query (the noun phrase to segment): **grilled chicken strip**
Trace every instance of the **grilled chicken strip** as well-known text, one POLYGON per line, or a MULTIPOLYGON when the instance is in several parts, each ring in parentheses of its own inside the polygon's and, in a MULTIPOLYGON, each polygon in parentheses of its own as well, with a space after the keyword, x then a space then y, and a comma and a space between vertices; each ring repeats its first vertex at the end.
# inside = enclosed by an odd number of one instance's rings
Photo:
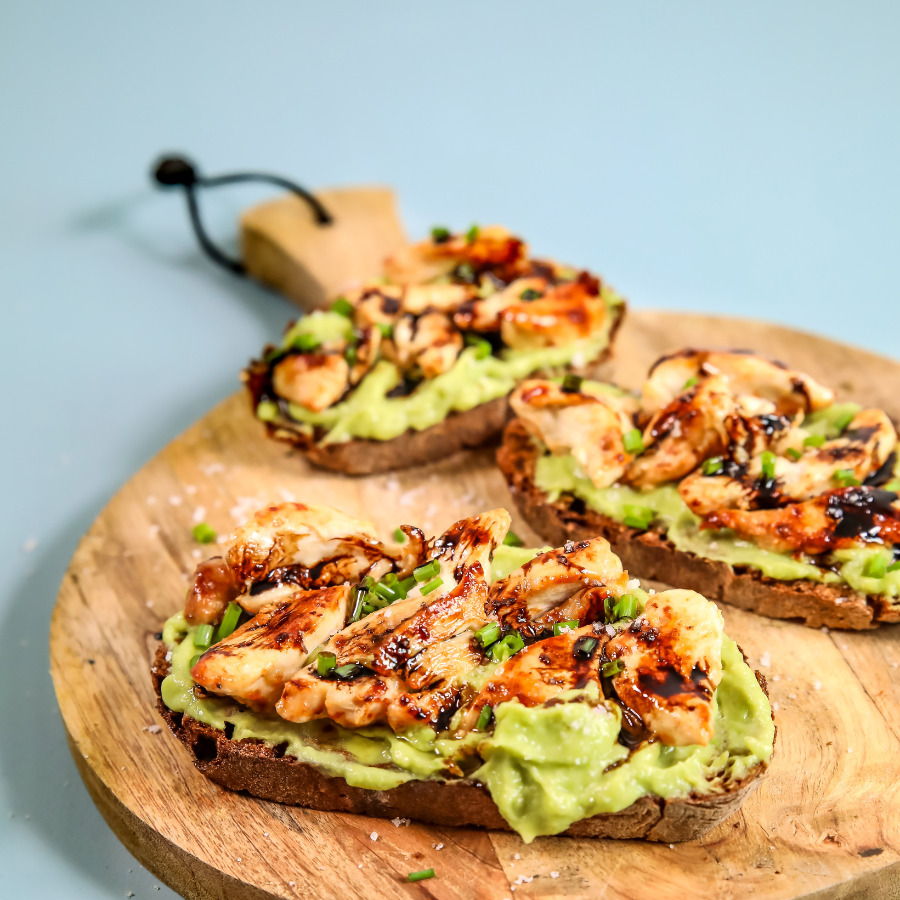
POLYGON ((597 487, 605 487, 619 481, 632 457, 624 448, 623 435, 633 427, 631 416, 634 405, 632 397, 564 391, 555 381, 529 380, 522 383, 510 396, 511 408, 533 435, 541 439, 554 454, 573 454, 585 473, 597 487))
POLYGON ((187 595, 184 613, 189 624, 194 625, 216 623, 220 621, 229 603, 237 598, 239 590, 231 569, 222 557, 214 557, 200 563, 195 570, 187 595))
POLYGON ((394 361, 403 369, 410 369, 414 364, 419 366, 426 378, 432 378, 452 368, 463 348, 463 339, 461 334, 453 325, 449 317, 444 312, 430 311, 420 316, 404 315, 396 323, 393 334, 394 361))
POLYGON ((305 662, 310 652, 344 625, 350 593, 349 584, 308 591, 295 589, 289 599, 265 607, 252 619, 203 654, 193 668, 191 674, 195 682, 212 693, 227 695, 256 710, 271 711, 280 697, 285 683, 305 662))

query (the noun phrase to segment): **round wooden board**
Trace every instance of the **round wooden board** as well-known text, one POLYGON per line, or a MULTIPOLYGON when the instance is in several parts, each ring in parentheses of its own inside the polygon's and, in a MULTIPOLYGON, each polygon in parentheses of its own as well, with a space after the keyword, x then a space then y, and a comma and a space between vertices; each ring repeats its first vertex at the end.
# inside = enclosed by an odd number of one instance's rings
MULTIPOLYGON (((284 446, 265 439, 243 396, 236 393, 168 446, 117 493, 84 537, 63 580, 50 631, 52 675, 75 761, 105 818, 134 855, 163 881, 188 898, 269 898, 524 897, 710 898, 753 897, 900 897, 900 632, 890 627, 867 633, 828 633, 725 608, 728 631, 769 679, 780 736, 768 777, 739 813, 699 841, 674 846, 550 837, 525 846, 516 835, 408 824, 287 807, 223 791, 195 771, 183 746, 160 724, 148 670, 163 620, 181 607, 188 576, 202 552, 190 538, 196 514, 224 534, 264 502, 295 499, 330 504, 374 521, 387 534, 400 522, 439 530, 463 515, 512 502, 487 449, 414 471, 355 479, 313 470, 284 446), (407 885, 406 873, 433 866, 438 874, 433 880, 407 885)), ((900 364, 810 335, 762 323, 697 315, 631 313, 617 347, 615 376, 622 384, 637 385, 656 356, 685 345, 751 348, 781 358, 836 387, 842 397, 882 406, 900 420, 900 364)), ((538 540, 515 521, 518 533, 538 540)))

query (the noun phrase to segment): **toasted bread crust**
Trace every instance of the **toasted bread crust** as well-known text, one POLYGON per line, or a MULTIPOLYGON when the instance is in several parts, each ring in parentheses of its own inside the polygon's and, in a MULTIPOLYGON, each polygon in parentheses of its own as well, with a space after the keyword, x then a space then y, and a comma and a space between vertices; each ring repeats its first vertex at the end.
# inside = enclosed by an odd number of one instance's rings
POLYGON ((824 584, 805 580, 781 581, 766 576, 756 570, 743 568, 680 551, 658 531, 640 532, 565 497, 551 503, 535 483, 534 474, 539 452, 522 422, 514 420, 507 425, 497 459, 519 510, 530 526, 552 546, 600 535, 607 539, 628 570, 641 577, 695 590, 707 597, 771 617, 798 620, 808 626, 860 630, 869 629, 883 623, 900 621, 900 607, 892 606, 879 597, 863 595, 846 585, 824 584))
MULTIPOLYGON (((444 459, 459 451, 485 444, 499 437, 510 414, 508 394, 465 411, 452 413, 439 423, 421 431, 409 430, 395 438, 385 441, 358 439, 328 444, 321 444, 291 430, 265 422, 268 436, 292 444, 317 466, 351 475, 366 475, 417 466, 444 459)), ((622 305, 615 309, 607 346, 599 356, 585 367, 571 367, 567 370, 588 377, 598 377, 610 358, 616 334, 624 319, 626 306, 622 305)), ((264 380, 264 370, 253 365, 243 374, 254 406, 259 402, 259 392, 264 380)))
MULTIPOLYGON (((175 736, 186 746, 200 772, 223 787, 268 800, 326 811, 336 811, 383 818, 406 818, 444 826, 471 826, 495 830, 512 830, 500 814, 487 789, 473 781, 412 781, 382 792, 349 786, 343 778, 328 776, 314 766, 283 755, 257 740, 232 741, 222 732, 168 709, 161 700, 161 684, 170 667, 166 660, 167 649, 163 644, 158 650, 151 671, 160 714, 175 736)), ((768 766, 762 763, 752 769, 745 778, 729 785, 726 792, 668 800, 645 796, 621 812, 599 815, 574 823, 564 834, 573 836, 633 839, 672 842, 696 839, 727 818, 758 785, 768 766)), ((758 672, 754 673, 766 692, 765 678, 758 672)))

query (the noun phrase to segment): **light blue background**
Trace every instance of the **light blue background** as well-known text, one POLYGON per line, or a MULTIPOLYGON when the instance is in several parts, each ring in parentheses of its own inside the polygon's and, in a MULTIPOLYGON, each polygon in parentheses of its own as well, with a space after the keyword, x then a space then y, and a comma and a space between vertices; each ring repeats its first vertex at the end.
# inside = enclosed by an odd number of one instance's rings
MULTIPOLYGON (((261 167, 315 185, 376 181, 397 186, 410 232, 421 235, 431 223, 504 222, 529 238, 535 250, 601 271, 638 306, 711 310, 778 320, 898 354, 897 252, 900 241, 899 5, 888 3, 574 3, 24 3, 0 4, 0 254, 3 511, 0 543, 0 896, 102 898, 171 896, 122 849, 94 810, 70 762, 47 673, 46 626, 59 581, 77 540, 117 486, 170 439, 235 387, 238 368, 282 328, 292 308, 255 286, 232 279, 201 258, 189 233, 181 198, 152 191, 146 171, 162 149, 188 150, 208 172, 261 167)), ((233 241, 236 212, 266 192, 243 188, 206 197, 206 209, 219 237, 233 241)))

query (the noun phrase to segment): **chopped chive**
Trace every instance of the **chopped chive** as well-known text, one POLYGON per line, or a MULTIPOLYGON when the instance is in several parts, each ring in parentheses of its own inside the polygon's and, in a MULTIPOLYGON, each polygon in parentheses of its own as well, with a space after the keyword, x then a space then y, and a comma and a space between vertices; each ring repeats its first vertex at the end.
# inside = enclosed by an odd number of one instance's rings
POLYGON ((604 617, 607 622, 611 622, 615 620, 614 608, 616 601, 614 597, 610 596, 606 596, 604 599, 604 617))
POLYGON ((324 676, 326 675, 336 668, 336 655, 329 653, 323 653, 318 656, 316 662, 318 676, 324 676))
POLYGON ((366 601, 362 604, 361 611, 361 617, 364 618, 370 615, 376 611, 379 607, 372 604, 368 598, 373 595, 367 595, 366 601))
POLYGON ((852 410, 846 410, 836 417, 833 423, 834 428, 840 433, 843 432, 856 416, 856 413, 852 410))
POLYGON ((859 486, 860 482, 855 477, 853 470, 848 468, 840 469, 834 472, 833 477, 834 481, 843 487, 848 487, 859 486))
POLYGON ((196 629, 193 640, 193 645, 199 649, 205 650, 211 646, 214 633, 214 626, 211 624, 202 624, 196 629))
POLYGON ((887 483, 883 486, 883 490, 888 492, 900 494, 900 480, 896 479, 887 483))
POLYGON ((201 522, 194 526, 192 530, 192 534, 195 541, 202 544, 208 544, 217 541, 217 533, 207 522, 201 522))
POLYGON ((346 347, 344 351, 344 357, 349 366, 353 366, 358 362, 358 351, 355 345, 351 344, 346 347))
POLYGON ((475 282, 476 278, 475 270, 471 264, 467 262, 462 262, 453 270, 453 274, 458 281, 465 283, 472 284, 475 282))
POLYGON ((336 667, 333 670, 335 676, 341 679, 346 679, 358 674, 362 667, 355 663, 351 663, 336 667))
POLYGON ((394 530, 393 534, 394 540, 398 543, 404 543, 406 540, 406 534, 399 527, 394 530))
POLYGON ((365 575, 361 581, 361 584, 370 590, 374 587, 375 583, 374 578, 370 575, 365 575))
POLYGON ((523 301, 529 302, 537 299, 543 296, 542 292, 532 288, 527 288, 521 292, 520 297, 523 301))
POLYGON ((509 530, 503 540, 503 545, 514 547, 522 547, 524 544, 520 537, 516 533, 511 530, 509 530))
POLYGON ((568 631, 576 629, 578 626, 578 620, 569 620, 553 624, 553 634, 557 636, 564 633, 564 631, 568 631))
POLYGON ((481 710, 476 725, 476 730, 481 731, 486 730, 491 721, 492 713, 492 707, 486 703, 481 710))
POLYGON ((393 594, 389 595, 385 593, 375 591, 371 591, 366 595, 365 605, 370 607, 370 612, 384 608, 392 603, 396 598, 393 594))
POLYGON ((791 459, 795 461, 799 460, 802 456, 802 451, 795 448, 786 448, 785 454, 791 459))
POLYGON ((479 233, 479 227, 477 224, 473 224, 466 233, 466 241, 470 244, 475 242, 478 237, 479 233))
POLYGON ((413 576, 417 582, 424 582, 433 578, 439 574, 440 570, 440 564, 436 559, 416 568, 413 572, 413 576))
POLYGON ((564 376, 562 383, 562 391, 566 393, 578 393, 581 389, 583 382, 582 376, 576 375, 571 373, 564 376))
POLYGON ((363 608, 368 591, 364 585, 360 584, 355 589, 354 601, 350 618, 351 622, 359 621, 363 614, 363 608))
POLYGON ((604 663, 601 667, 601 674, 607 677, 611 677, 624 670, 624 663, 619 659, 615 659, 604 663))
POLYGON ((294 340, 292 346, 297 349, 302 353, 308 353, 317 349, 321 344, 318 338, 311 334, 299 334, 294 340))
POLYGON ((573 649, 576 655, 586 658, 590 658, 598 644, 598 639, 594 637, 582 637, 577 640, 573 649))
POLYGON ((686 391, 698 384, 699 380, 698 376, 694 376, 688 379, 687 379, 683 386, 682 391, 686 391))
POLYGON ((440 588, 443 584, 443 580, 441 577, 437 577, 421 587, 421 594, 426 595, 440 588))
POLYGON ((409 873, 407 877, 408 882, 417 882, 435 877, 435 872, 433 868, 409 873))
POLYGON ((333 312, 346 317, 352 317, 354 310, 353 306, 345 297, 341 296, 335 300, 331 307, 331 312, 333 312))
POLYGON ((500 638, 501 630, 499 624, 495 622, 490 622, 477 629, 474 633, 474 637, 484 649, 495 643, 500 638))
POLYGON ((388 339, 392 338, 393 334, 393 324, 386 322, 378 322, 377 326, 383 338, 388 339))
POLYGON ((396 588, 402 599, 405 599, 409 592, 415 588, 416 584, 416 579, 412 576, 410 576, 398 582, 396 588))
POLYGON ((486 340, 482 340, 475 345, 475 350, 474 355, 476 360, 480 360, 488 358, 492 353, 493 349, 490 343, 486 340))
POLYGON ((900 560, 897 560, 890 565, 885 570, 886 574, 892 573, 896 571, 900 571, 900 560))
POLYGON ((655 517, 655 513, 652 508, 637 505, 625 504, 623 509, 624 513, 624 523, 629 527, 639 530, 646 531, 649 527, 655 517))
POLYGON ((823 446, 826 441, 825 435, 810 435, 803 439, 803 443, 804 447, 815 447, 817 448, 823 446))
POLYGON ((193 669, 201 658, 202 654, 198 653, 191 658, 189 664, 189 669, 193 669))
POLYGON ((638 455, 644 452, 645 447, 643 442, 641 430, 635 428, 630 430, 623 435, 623 442, 626 452, 633 455, 638 455))
POLYGON ((431 229, 432 241, 437 244, 445 243, 451 238, 451 232, 446 227, 440 226, 436 226, 431 229))
POLYGON ((720 474, 724 468, 724 459, 720 456, 714 456, 704 461, 702 465, 702 471, 704 475, 711 476, 720 474))
POLYGON ((864 567, 863 574, 867 577, 878 579, 882 579, 888 570, 888 560, 881 554, 872 556, 868 559, 864 567))
POLYGON ((384 581, 376 583, 373 590, 375 594, 389 603, 393 602, 394 600, 398 599, 398 594, 393 586, 389 585, 384 581))
POLYGON ((619 599, 613 608, 613 614, 616 619, 629 618, 636 618, 638 607, 638 598, 631 594, 624 594, 619 599))
POLYGON ((259 420, 266 422, 271 422, 276 420, 279 415, 279 408, 277 403, 269 400, 263 400, 256 406, 256 415, 259 420))
POLYGON ((232 634, 237 627, 242 611, 241 607, 237 602, 231 601, 228 606, 216 632, 215 642, 217 643, 232 634))
POLYGON ((775 454, 768 450, 762 452, 761 457, 761 477, 767 481, 772 481, 775 477, 775 454))
POLYGON ((517 632, 513 632, 494 644, 489 651, 492 658, 495 662, 503 662, 519 651, 524 648, 525 644, 522 638, 517 632))

